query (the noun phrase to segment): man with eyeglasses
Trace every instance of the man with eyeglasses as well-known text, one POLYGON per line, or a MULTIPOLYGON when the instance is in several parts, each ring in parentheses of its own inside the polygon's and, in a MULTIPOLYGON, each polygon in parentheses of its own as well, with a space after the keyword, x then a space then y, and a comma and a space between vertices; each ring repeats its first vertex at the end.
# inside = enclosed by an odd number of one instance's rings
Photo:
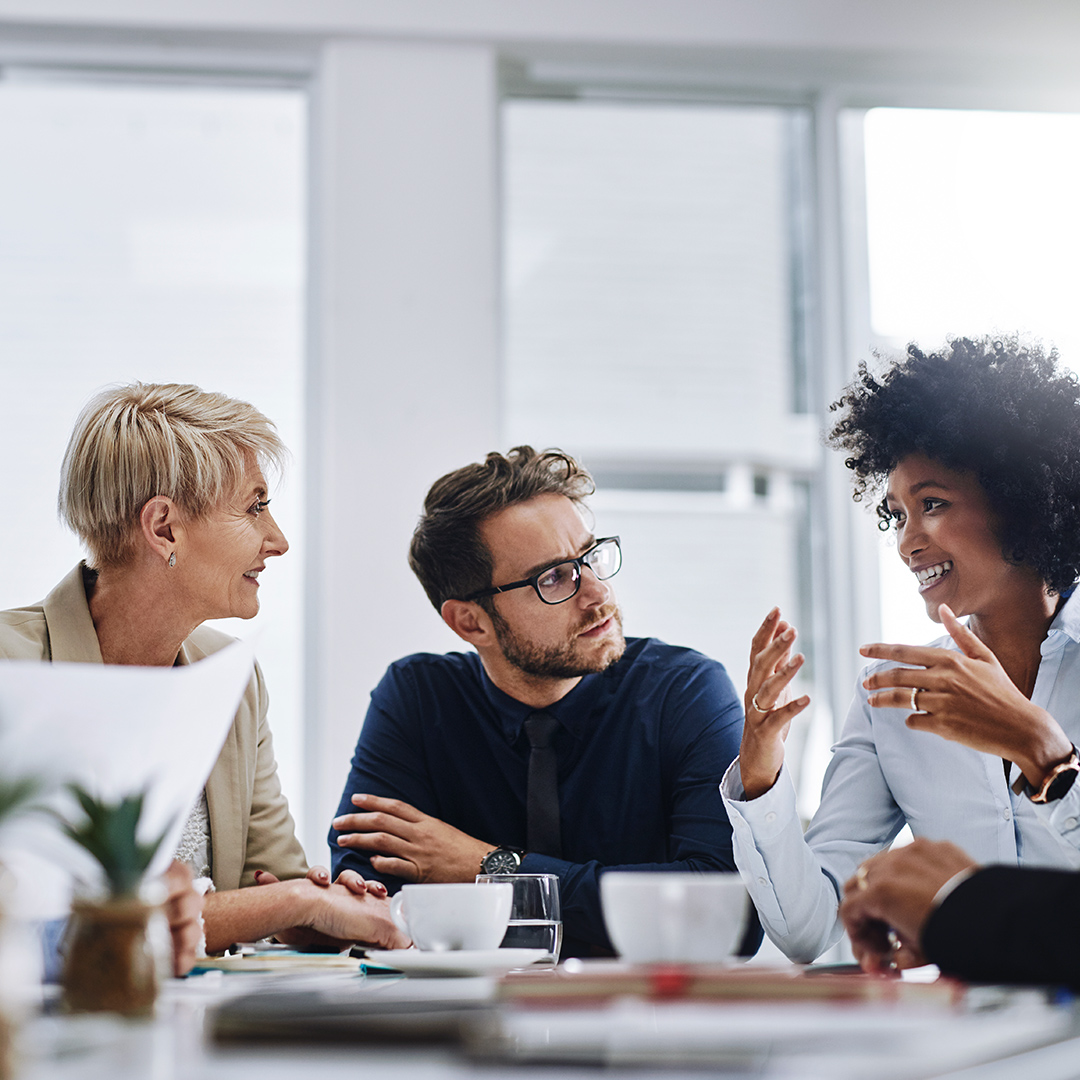
POLYGON ((432 485, 410 547, 410 564, 442 619, 475 651, 443 655, 417 654, 393 664, 375 689, 329 838, 335 875, 348 867, 394 891, 405 882, 472 882, 478 873, 551 873, 559 876, 565 935, 563 956, 601 955, 611 949, 599 904, 599 877, 605 870, 686 871, 734 870, 730 828, 717 786, 738 752, 743 718, 741 703, 722 665, 698 653, 645 638, 625 640, 611 581, 622 561, 619 537, 595 538, 586 520, 584 498, 594 490, 589 473, 565 453, 522 446, 450 473, 432 485))

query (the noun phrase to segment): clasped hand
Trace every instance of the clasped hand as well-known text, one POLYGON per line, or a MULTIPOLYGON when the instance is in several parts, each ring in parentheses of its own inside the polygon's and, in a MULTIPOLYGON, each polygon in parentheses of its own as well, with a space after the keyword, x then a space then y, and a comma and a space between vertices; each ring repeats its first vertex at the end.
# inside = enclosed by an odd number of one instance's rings
POLYGON ((917 967, 926 963, 921 946, 922 934, 933 908, 934 899, 941 888, 957 874, 975 867, 975 862, 954 844, 918 838, 909 845, 873 857, 862 864, 857 873, 844 885, 844 897, 839 912, 850 938, 856 960, 868 972, 885 972, 895 968, 917 967))
POLYGON ((411 883, 436 882, 471 882, 480 871, 480 862, 496 845, 478 840, 435 817, 423 813, 404 801, 360 793, 352 796, 351 801, 361 812, 340 815, 332 821, 333 828, 341 833, 336 840, 339 846, 368 853, 372 867, 378 872, 394 876, 411 883))
MULTIPOLYGON (((407 947, 410 941, 390 919, 386 887, 382 882, 365 879, 354 870, 345 869, 332 882, 328 871, 319 865, 309 869, 305 879, 287 883, 287 887, 298 889, 317 887, 301 904, 304 914, 302 923, 278 934, 278 938, 298 947, 329 947, 343 949, 355 942, 391 949, 407 947)), ((255 871, 255 886, 279 885, 279 879, 269 871, 255 871)))

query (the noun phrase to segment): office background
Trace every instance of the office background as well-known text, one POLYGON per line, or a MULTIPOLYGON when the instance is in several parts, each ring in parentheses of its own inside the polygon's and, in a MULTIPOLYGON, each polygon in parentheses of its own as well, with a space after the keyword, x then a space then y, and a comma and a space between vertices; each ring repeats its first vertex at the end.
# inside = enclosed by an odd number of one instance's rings
POLYGON ((129 379, 192 381, 251 400, 277 421, 295 456, 273 506, 294 547, 262 576, 263 614, 227 630, 256 638, 271 690, 281 770, 311 859, 318 860, 370 690, 389 661, 413 651, 456 647, 409 572, 403 555, 427 485, 444 471, 516 442, 564 446, 593 468, 602 489, 593 502, 598 532, 622 534, 627 563, 616 582, 630 634, 653 634, 717 655, 741 686, 751 631, 775 602, 800 626, 814 708, 795 734, 803 809, 811 812, 831 734, 847 708, 862 640, 933 637, 911 583, 865 509, 852 505, 843 463, 820 444, 828 407, 861 359, 952 334, 1024 330, 1058 343, 1067 361, 1080 355, 1074 312, 1080 89, 1074 62, 1080 14, 1071 3, 629 0, 507 4, 498 0, 214 0, 0 0, 0 321, 3 607, 39 600, 80 554, 55 521, 55 484, 64 445, 78 408, 97 387, 129 379))

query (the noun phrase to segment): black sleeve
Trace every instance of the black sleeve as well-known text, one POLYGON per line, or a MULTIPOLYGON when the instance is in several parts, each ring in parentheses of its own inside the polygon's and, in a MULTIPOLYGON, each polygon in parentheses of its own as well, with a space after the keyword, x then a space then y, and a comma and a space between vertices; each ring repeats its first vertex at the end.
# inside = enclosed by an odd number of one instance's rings
POLYGON ((1065 985, 1080 990, 1080 872, 989 865, 960 884, 931 916, 923 933, 923 953, 945 973, 971 981, 1065 985))

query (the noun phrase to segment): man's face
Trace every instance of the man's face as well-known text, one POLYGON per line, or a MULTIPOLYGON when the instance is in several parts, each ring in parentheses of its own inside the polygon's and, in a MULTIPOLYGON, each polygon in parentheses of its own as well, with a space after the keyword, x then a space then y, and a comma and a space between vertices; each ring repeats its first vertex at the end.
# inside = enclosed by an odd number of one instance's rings
MULTIPOLYGON (((582 568, 579 591, 571 599, 556 605, 544 604, 530 586, 493 596, 493 625, 505 660, 528 675, 564 679, 602 671, 621 656, 625 648, 620 613, 609 582, 599 581, 588 566, 582 568)), ((595 540, 573 503, 563 495, 545 494, 495 513, 480 526, 480 534, 493 558, 492 584, 499 585, 528 578, 560 561, 581 555, 595 540)))

